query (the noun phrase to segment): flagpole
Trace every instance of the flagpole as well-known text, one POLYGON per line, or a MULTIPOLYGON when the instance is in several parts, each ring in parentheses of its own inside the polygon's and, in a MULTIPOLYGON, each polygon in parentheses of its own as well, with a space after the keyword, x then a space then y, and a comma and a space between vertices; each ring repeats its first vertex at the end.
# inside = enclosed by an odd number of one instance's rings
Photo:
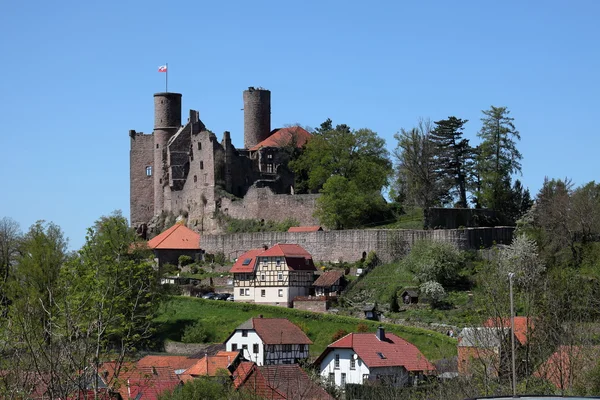
POLYGON ((165 85, 165 92, 168 92, 168 63, 164 64, 166 65, 166 69, 165 78, 166 76, 165 85))

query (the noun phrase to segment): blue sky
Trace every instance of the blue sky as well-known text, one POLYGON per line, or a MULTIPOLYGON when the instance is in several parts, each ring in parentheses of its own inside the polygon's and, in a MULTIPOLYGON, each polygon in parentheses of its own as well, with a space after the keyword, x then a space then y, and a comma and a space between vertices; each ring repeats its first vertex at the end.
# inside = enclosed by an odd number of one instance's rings
POLYGON ((523 138, 518 146, 524 156, 522 181, 535 195, 546 176, 558 178, 570 177, 578 185, 598 178, 597 155, 600 139, 595 121, 600 105, 599 1, 378 1, 153 1, 5 1, 0 7, 0 54, 4 76, 0 80, 1 149, 0 174, 1 182, 0 215, 14 218, 24 231, 39 218, 62 226, 73 250, 83 245, 86 228, 101 216, 118 209, 129 216, 129 129, 151 133, 153 121, 153 93, 164 90, 164 74, 157 73, 157 66, 169 62, 169 90, 182 93, 184 121, 189 108, 199 110, 202 121, 220 137, 228 129, 236 146, 243 146, 242 90, 252 85, 272 90, 272 127, 295 123, 315 127, 328 118, 355 128, 368 127, 386 139, 389 149, 395 147, 394 132, 412 127, 420 116, 437 120, 453 115, 470 121, 465 132, 475 145, 482 111, 492 105, 508 107, 523 138))

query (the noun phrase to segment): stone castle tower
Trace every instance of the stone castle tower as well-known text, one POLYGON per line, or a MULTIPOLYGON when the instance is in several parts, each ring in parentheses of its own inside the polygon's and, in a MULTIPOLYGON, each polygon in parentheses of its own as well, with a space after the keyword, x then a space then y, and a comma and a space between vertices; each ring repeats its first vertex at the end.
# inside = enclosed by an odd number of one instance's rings
POLYGON ((271 126, 271 94, 269 90, 251 87, 243 92, 244 114, 244 147, 248 149, 252 148, 270 136, 271 126))
POLYGON ((297 219, 304 224, 313 224, 314 197, 302 195, 289 196, 293 192, 294 176, 287 166, 290 155, 281 148, 292 140, 300 147, 310 139, 310 133, 300 127, 291 127, 271 130, 271 94, 269 90, 251 87, 243 92, 244 114, 244 148, 238 150, 232 145, 230 132, 224 132, 222 142, 201 122, 199 111, 190 110, 187 122, 182 124, 182 93, 154 93, 154 126, 151 135, 130 130, 130 225, 137 228, 145 227, 159 215, 165 212, 177 215, 183 214, 188 216, 188 226, 201 232, 219 232, 219 215, 226 214, 234 218, 284 220, 296 213, 301 215, 297 219))

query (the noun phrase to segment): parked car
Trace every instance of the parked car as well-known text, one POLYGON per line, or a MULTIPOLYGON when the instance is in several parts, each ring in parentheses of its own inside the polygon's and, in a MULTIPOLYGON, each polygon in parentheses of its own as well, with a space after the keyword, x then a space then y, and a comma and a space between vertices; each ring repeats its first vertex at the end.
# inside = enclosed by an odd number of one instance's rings
POLYGON ((217 294, 215 297, 216 300, 227 300, 231 295, 228 293, 219 293, 221 294, 217 294))
POLYGON ((227 301, 234 301, 234 296, 232 293, 227 299, 227 301))
POLYGON ((210 292, 205 294, 201 297, 204 299, 214 299, 217 294, 213 292, 210 292))

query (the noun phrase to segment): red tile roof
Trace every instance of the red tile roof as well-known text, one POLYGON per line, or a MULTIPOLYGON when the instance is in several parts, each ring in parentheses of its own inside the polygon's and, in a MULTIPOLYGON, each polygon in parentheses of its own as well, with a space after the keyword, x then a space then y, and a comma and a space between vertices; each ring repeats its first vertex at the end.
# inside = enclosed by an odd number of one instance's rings
POLYGON ((275 256, 290 257, 295 257, 312 258, 311 254, 307 252, 304 248, 297 244, 277 244, 260 254, 261 257, 271 257, 275 256))
POLYGON ((252 318, 236 328, 236 330, 246 329, 251 330, 251 329, 255 330, 258 335, 265 344, 306 344, 308 345, 313 343, 299 327, 288 320, 284 318, 252 318))
POLYGON ((275 399, 296 399, 319 400, 333 400, 333 397, 327 393, 324 389, 310 379, 304 370, 301 369, 298 364, 284 365, 271 365, 258 367, 252 362, 242 362, 234 372, 234 385, 237 389, 248 391, 262 398, 275 399))
POLYGON ((389 333, 385 333, 385 338, 382 342, 378 339, 375 333, 350 333, 337 341, 329 345, 323 353, 318 358, 314 363, 319 364, 329 352, 337 348, 342 348, 353 349, 358 356, 369 368, 378 367, 385 367, 402 366, 409 371, 422 371, 426 373, 430 371, 435 371, 435 367, 425 357, 414 345, 399 337, 394 334, 389 333))
MULTIPOLYGON (((521 345, 527 343, 528 327, 528 318, 523 316, 515 316, 514 318, 515 330, 514 334, 521 345)), ((493 328, 511 328, 511 322, 510 318, 491 318, 484 322, 483 326, 493 328)), ((533 328, 533 322, 529 320, 529 330, 531 331, 533 328)))
POLYGON ((182 224, 178 223, 170 228, 148 241, 148 246, 152 249, 175 249, 200 250, 200 235, 182 224))
POLYGON ((288 232, 310 232, 321 231, 323 230, 321 226, 299 226, 295 227, 290 227, 288 230, 288 232))
POLYGON ((100 368, 100 375, 107 386, 114 390, 119 392, 123 399, 128 399, 131 382, 141 387, 149 386, 149 382, 168 381, 176 384, 180 381, 171 366, 161 366, 157 367, 151 366, 139 366, 133 362, 125 362, 120 365, 114 362, 104 362, 100 368))
POLYGON ((588 371, 595 366, 600 355, 600 346, 559 346, 556 352, 551 355, 533 374, 536 377, 549 381, 556 387, 563 390, 570 389, 577 379, 584 379, 588 371))
POLYGON ((198 361, 195 359, 191 359, 186 356, 162 355, 148 355, 139 360, 136 364, 137 368, 167 367, 175 371, 189 368, 198 361))
POLYGON ((316 271, 311 255, 303 248, 296 244, 277 244, 266 250, 262 249, 253 249, 241 255, 234 264, 230 271, 232 273, 247 273, 254 272, 258 257, 284 257, 289 270, 297 270, 316 271), (246 260, 251 260, 245 266, 246 260))
POLYGON ((175 380, 166 380, 144 379, 129 379, 128 384, 129 388, 128 397, 124 397, 124 399, 149 400, 157 400, 160 395, 167 391, 171 391, 177 387, 181 382, 179 379, 175 380))
POLYGON ((239 256, 230 271, 232 273, 248 273, 253 272, 256 264, 256 257, 261 253, 265 251, 262 247, 261 249, 256 249, 250 250, 239 256), (249 262, 246 260, 250 260, 249 262))
POLYGON ((308 131, 298 126, 292 127, 281 128, 273 130, 268 138, 248 150, 255 151, 263 147, 275 147, 279 148, 291 144, 293 140, 296 147, 300 148, 308 142, 312 136, 308 131))
POLYGON ((344 275, 343 271, 335 270, 330 270, 332 271, 327 271, 320 275, 317 279, 313 284, 313 286, 318 287, 329 287, 335 284, 344 275))
POLYGON ((186 382, 198 376, 216 376, 219 370, 225 370, 230 376, 231 374, 228 368, 239 356, 239 352, 230 352, 222 351, 213 356, 206 356, 199 360, 193 360, 197 362, 185 371, 182 376, 182 380, 186 382))

